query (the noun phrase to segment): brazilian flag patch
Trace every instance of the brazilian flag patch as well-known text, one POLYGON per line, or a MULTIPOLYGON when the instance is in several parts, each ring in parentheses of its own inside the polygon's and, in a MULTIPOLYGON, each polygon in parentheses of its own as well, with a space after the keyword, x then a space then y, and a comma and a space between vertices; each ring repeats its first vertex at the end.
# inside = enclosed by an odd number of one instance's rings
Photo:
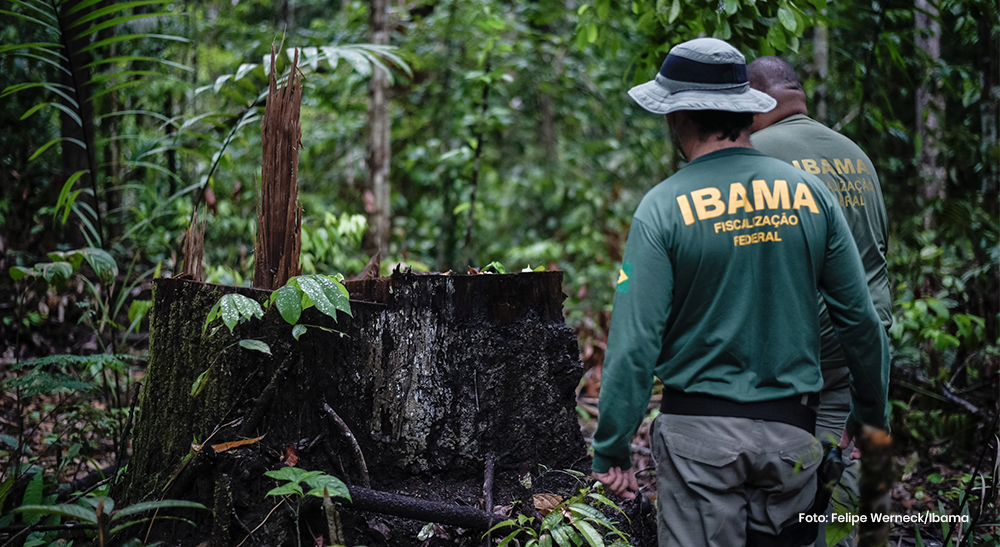
POLYGON ((632 271, 632 263, 623 263, 618 276, 616 291, 624 294, 628 292, 629 285, 629 281, 632 271))

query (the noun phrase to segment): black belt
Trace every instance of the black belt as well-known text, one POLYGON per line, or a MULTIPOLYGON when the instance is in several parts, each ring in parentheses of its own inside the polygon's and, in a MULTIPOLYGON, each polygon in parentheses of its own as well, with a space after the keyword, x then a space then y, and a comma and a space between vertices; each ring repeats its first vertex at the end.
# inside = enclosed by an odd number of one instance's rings
POLYGON ((736 417, 777 422, 798 427, 814 435, 817 415, 816 410, 820 397, 815 393, 800 395, 767 401, 749 402, 736 402, 714 396, 697 393, 688 393, 666 388, 663 391, 660 411, 665 414, 696 416, 715 416, 736 417))

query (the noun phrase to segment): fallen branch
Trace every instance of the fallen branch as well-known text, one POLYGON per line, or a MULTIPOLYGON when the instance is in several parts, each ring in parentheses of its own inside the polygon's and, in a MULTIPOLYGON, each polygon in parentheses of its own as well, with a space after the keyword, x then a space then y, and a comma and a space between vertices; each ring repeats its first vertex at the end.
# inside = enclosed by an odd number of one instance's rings
POLYGON ((352 501, 345 506, 351 509, 383 514, 427 522, 457 526, 468 529, 487 530, 497 523, 508 518, 503 515, 481 510, 474 507, 454 505, 348 485, 352 501))

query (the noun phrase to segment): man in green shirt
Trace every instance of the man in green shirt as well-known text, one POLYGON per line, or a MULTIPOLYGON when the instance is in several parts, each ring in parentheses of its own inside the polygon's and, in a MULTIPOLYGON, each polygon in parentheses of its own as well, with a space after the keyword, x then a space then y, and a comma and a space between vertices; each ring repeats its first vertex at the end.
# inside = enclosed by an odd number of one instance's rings
POLYGON ((775 100, 749 87, 744 56, 723 41, 704 37, 673 47, 655 79, 628 92, 643 109, 666 115, 671 137, 690 163, 647 193, 634 215, 619 276, 602 379, 598 428, 593 438, 595 476, 617 494, 632 498, 637 485, 631 466, 629 442, 643 419, 655 375, 666 386, 652 439, 657 465, 659 546, 803 545, 803 514, 813 503, 821 448, 813 434, 818 393, 823 383, 820 367, 820 329, 817 290, 824 296, 836 332, 854 343, 844 349, 852 376, 852 407, 840 445, 846 446, 863 424, 885 427, 889 344, 869 297, 857 250, 838 202, 815 176, 751 149, 749 136, 754 114, 772 110, 775 100))
MULTIPOLYGON (((861 257, 870 296, 884 328, 888 330, 892 323, 891 298, 885 255, 888 241, 887 217, 878 177, 868 156, 851 140, 808 117, 805 94, 792 66, 781 58, 766 56, 755 59, 747 68, 751 87, 770 95, 778 101, 775 109, 755 116, 751 141, 755 149, 816 175, 837 200, 847 221, 861 257)), ((824 386, 820 394, 816 433, 819 438, 837 437, 842 431, 850 409, 849 373, 842 344, 832 324, 826 306, 820 297, 821 359, 824 386)), ((856 514, 858 462, 848 462, 827 514, 832 514, 834 501, 856 514)), ((836 545, 853 547, 853 539, 848 535, 836 545)), ((816 546, 826 547, 822 524, 816 546)))

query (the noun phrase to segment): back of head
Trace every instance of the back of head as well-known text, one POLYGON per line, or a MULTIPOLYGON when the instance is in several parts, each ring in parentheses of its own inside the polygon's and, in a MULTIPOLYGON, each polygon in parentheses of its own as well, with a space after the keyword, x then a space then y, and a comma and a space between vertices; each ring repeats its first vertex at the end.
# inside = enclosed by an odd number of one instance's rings
POLYGON ((803 87, 790 63, 781 58, 774 56, 763 56, 756 59, 747 66, 747 71, 750 88, 766 93, 777 101, 777 107, 766 113, 757 114, 754 120, 752 130, 758 131, 795 114, 807 114, 807 108, 806 99, 803 87))
POLYGON ((751 62, 747 68, 750 87, 767 93, 773 87, 788 89, 803 90, 802 85, 790 63, 779 57, 773 56, 762 56, 751 62))

